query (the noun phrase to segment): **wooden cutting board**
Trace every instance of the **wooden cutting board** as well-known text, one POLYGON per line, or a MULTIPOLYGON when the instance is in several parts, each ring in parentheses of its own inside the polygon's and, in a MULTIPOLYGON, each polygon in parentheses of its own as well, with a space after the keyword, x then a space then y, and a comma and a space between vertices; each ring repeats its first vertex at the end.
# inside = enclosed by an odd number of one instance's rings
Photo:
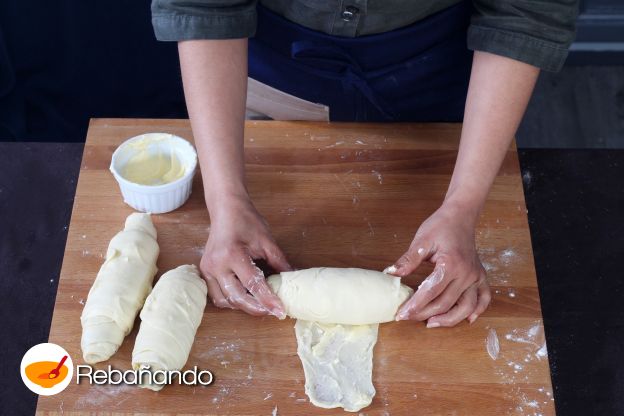
MULTIPOLYGON (((444 196, 456 156, 461 124, 372 124, 251 121, 246 124, 245 146, 249 188, 254 203, 270 224, 276 239, 296 268, 320 266, 355 267, 383 270, 404 252, 421 222, 438 207, 444 196)), ((371 406, 361 411, 366 415, 555 415, 554 405, 521 177, 515 148, 509 150, 481 217, 477 232, 478 247, 492 286, 493 300, 487 312, 473 324, 462 323, 451 329, 428 329, 420 322, 382 323, 374 353, 373 381, 378 392, 371 406), (486 349, 486 337, 494 329, 501 345, 499 357, 493 361, 486 349)), ((209 387, 169 386, 157 393, 132 386, 94 386, 72 383, 62 394, 38 399, 39 414, 81 414, 85 413, 146 414, 318 415, 345 414, 342 410, 324 410, 310 405, 304 392, 304 374, 297 354, 293 320, 280 321, 272 317, 256 318, 235 310, 220 310, 208 304, 187 365, 212 370, 217 381, 209 387)), ((108 169, 112 152, 125 139, 146 132, 168 132, 193 140, 188 120, 124 120, 98 119, 91 122, 84 152, 49 339, 67 349, 76 364, 83 364, 80 348, 80 314, 111 237, 120 230, 131 209, 123 203, 118 187, 108 169)), ((153 216, 161 251, 158 262, 159 274, 186 262, 198 264, 210 227, 199 173, 190 200, 175 212, 153 216)), ((129 369, 138 322, 114 358, 95 367, 129 369)), ((426 265, 408 283, 415 287, 432 269, 426 265)))

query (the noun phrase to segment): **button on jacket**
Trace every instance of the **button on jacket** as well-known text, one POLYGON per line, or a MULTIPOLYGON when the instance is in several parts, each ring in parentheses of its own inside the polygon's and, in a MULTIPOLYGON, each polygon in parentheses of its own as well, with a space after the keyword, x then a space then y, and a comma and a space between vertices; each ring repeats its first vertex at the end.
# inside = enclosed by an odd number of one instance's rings
MULTIPOLYGON (((575 34, 575 23, 578 7, 577 0, 556 0, 537 2, 526 0, 473 0, 474 9, 467 35, 468 49, 488 52, 518 60, 548 71, 557 71, 562 67, 575 34)), ((391 31, 414 23, 459 2, 452 0, 261 0, 262 5, 291 21, 311 29, 340 37, 356 37, 391 31)), ((224 39, 252 37, 256 29, 256 0, 152 0, 152 21, 157 39, 165 41, 174 41, 196 39, 224 39)))

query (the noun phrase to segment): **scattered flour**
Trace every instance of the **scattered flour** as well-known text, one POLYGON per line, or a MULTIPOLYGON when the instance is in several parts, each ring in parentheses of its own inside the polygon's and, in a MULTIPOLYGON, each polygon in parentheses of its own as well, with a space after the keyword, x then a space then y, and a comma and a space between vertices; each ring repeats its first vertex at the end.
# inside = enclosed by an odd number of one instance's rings
POLYGON ((219 404, 223 402, 225 398, 229 396, 232 392, 232 391, 231 387, 225 386, 221 386, 214 397, 212 399, 212 403, 217 404, 219 404))
POLYGON ((546 349, 541 321, 536 321, 527 327, 514 328, 504 335, 497 363, 493 369, 505 387, 505 399, 514 404, 509 409, 507 414, 522 416, 542 416, 551 409, 552 395, 550 387, 543 386, 533 389, 529 387, 531 383, 535 382, 535 378, 538 374, 540 357, 547 356, 546 349), (517 344, 513 346, 506 347, 504 342, 517 344))
POLYGON ((499 256, 500 262, 506 266, 507 266, 513 262, 516 258, 517 256, 514 250, 510 248, 509 248, 502 251, 499 256))
POLYGON ((207 350, 200 355, 201 360, 205 360, 218 359, 219 361, 236 362, 241 361, 240 347, 245 343, 240 338, 232 342, 226 342, 224 341, 217 345, 207 350))
POLYGON ((383 177, 381 173, 375 170, 373 170, 371 171, 372 175, 376 177, 379 183, 379 184, 383 184, 383 177))
MULTIPOLYGON (((507 248, 499 252, 491 247, 481 247, 477 250, 482 263, 482 264, 488 275, 488 279, 491 284, 495 286, 505 285, 509 283, 510 279, 510 274, 508 270, 511 265, 518 261, 520 257, 513 248, 507 248)), ((489 237, 489 229, 484 232, 480 231, 479 235, 486 239, 489 237)))
POLYGON ((548 355, 546 342, 545 344, 545 341, 541 348, 534 354, 540 360, 547 357, 548 355))
POLYGON ((121 384, 119 385, 95 385, 91 386, 87 393, 79 398, 76 402, 76 408, 78 409, 86 407, 100 407, 105 404, 108 407, 116 407, 135 396, 131 393, 138 387, 131 385, 121 384))
POLYGON ((527 332, 527 335, 532 339, 534 339, 537 335, 541 327, 540 324, 535 324, 534 326, 530 328, 527 332))
POLYGON ((319 148, 318 151, 320 151, 324 149, 328 149, 343 145, 346 142, 344 141, 337 141, 339 142, 322 147, 324 148, 319 148))
POLYGON ((500 346, 498 337, 495 329, 491 328, 488 333, 486 340, 486 348, 488 353, 492 360, 497 360, 500 352, 500 346))

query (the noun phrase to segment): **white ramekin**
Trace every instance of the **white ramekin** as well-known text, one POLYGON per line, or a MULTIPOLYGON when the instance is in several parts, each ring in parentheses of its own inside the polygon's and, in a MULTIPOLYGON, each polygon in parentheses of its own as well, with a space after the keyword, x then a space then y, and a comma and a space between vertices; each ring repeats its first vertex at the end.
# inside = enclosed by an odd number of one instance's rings
POLYGON ((197 167, 197 155, 193 146, 183 138, 167 133, 147 133, 127 139, 113 152, 110 169, 118 183, 125 203, 139 211, 157 214, 173 211, 185 203, 191 194, 193 178, 197 167), (153 186, 138 184, 130 181, 122 176, 123 167, 133 155, 139 151, 136 146, 132 147, 131 143, 145 140, 147 144, 147 151, 158 151, 164 147, 171 147, 185 169, 184 176, 170 183, 153 186))

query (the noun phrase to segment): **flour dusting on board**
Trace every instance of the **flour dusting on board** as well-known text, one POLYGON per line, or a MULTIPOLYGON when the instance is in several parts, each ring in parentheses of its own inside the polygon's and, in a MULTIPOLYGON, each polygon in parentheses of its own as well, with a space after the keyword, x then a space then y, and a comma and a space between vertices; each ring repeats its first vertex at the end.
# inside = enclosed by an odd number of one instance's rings
MULTIPOLYGON (((213 387, 209 389, 213 395, 210 400, 216 409, 220 409, 230 407, 237 403, 232 397, 240 389, 252 385, 255 374, 255 369, 252 356, 245 347, 246 343, 242 338, 236 338, 226 341, 219 341, 216 336, 210 336, 211 344, 206 350, 198 353, 198 361, 202 361, 207 368, 216 364, 221 364, 228 372, 238 374, 231 379, 222 375, 222 378, 217 376, 213 387)), ((264 395, 260 398, 267 400, 273 396, 273 392, 264 391, 264 395)), ((233 329, 231 334, 236 335, 238 330, 233 329)))
MULTIPOLYGON (((485 270, 486 270, 490 284, 494 286, 499 286, 509 284, 510 278, 509 267, 518 262, 521 258, 515 249, 509 247, 499 251, 496 250, 492 247, 479 247, 478 251, 479 257, 485 270)), ((488 240, 490 231, 488 229, 478 232, 479 236, 484 240, 488 240)), ((510 293, 510 297, 515 297, 515 292, 512 296, 510 293)))
POLYGON ((132 392, 139 388, 135 386, 124 384, 118 385, 94 385, 90 387, 87 393, 79 398, 76 403, 76 408, 79 409, 87 407, 91 408, 95 406, 105 406, 108 408, 116 408, 121 404, 134 396, 132 392))
POLYGON ((547 346, 545 342, 544 343, 540 348, 535 354, 536 357, 540 360, 548 357, 547 348, 547 346))
POLYGON ((375 170, 373 170, 372 169, 371 174, 376 177, 379 183, 379 184, 383 184, 383 177, 381 173, 375 170))
POLYGON ((341 145, 345 144, 345 141, 338 141, 333 144, 327 145, 321 148, 316 149, 319 151, 321 151, 324 149, 329 149, 334 148, 341 145))
POLYGON ((294 215, 296 212, 297 211, 296 208, 292 207, 287 207, 289 208, 282 209, 281 212, 282 213, 288 216, 294 215))
POLYGON ((500 350, 499 340, 495 329, 491 328, 488 333, 486 340, 486 348, 488 353, 492 360, 497 360, 500 350))
POLYGON ((541 324, 537 323, 531 327, 527 330, 525 330, 518 328, 512 330, 512 331, 505 335, 505 339, 509 340, 514 342, 528 344, 540 349, 540 344, 536 343, 536 339, 541 329, 541 324))
MULTIPOLYGON (((530 387, 532 382, 538 377, 543 366, 538 362, 547 356, 546 345, 541 321, 537 320, 525 327, 509 328, 504 332, 498 327, 498 331, 503 333, 500 338, 495 336, 499 344, 497 359, 492 365, 495 373, 505 387, 505 399, 512 404, 507 414, 511 415, 534 416, 543 415, 551 406, 553 400, 551 386, 530 387)), ((491 359, 494 348, 493 333, 494 329, 490 328, 486 340, 486 349, 491 359)))
POLYGON ((212 399, 212 403, 217 405, 217 409, 221 403, 223 403, 226 398, 231 395, 233 389, 229 386, 221 386, 218 390, 216 394, 212 399))
POLYGON ((211 361, 216 359, 220 361, 237 362, 241 360, 240 348, 246 343, 239 338, 231 342, 224 341, 216 345, 211 348, 200 354, 200 358, 203 360, 207 360, 211 361))

